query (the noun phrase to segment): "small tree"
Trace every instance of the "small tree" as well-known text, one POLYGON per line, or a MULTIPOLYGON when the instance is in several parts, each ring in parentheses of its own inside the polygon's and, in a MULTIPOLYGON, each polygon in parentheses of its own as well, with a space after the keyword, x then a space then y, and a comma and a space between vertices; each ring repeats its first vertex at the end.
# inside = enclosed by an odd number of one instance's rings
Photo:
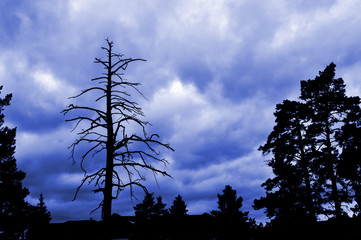
POLYGON ((48 224, 52 218, 51 219, 51 214, 48 210, 46 206, 44 201, 43 194, 41 193, 39 198, 39 202, 36 207, 37 211, 38 221, 36 221, 42 224, 48 224))
POLYGON ((128 81, 123 78, 124 72, 130 63, 138 61, 146 61, 142 59, 123 58, 123 54, 117 54, 113 52, 113 42, 106 39, 106 47, 101 48, 106 52, 106 59, 95 58, 95 63, 99 64, 104 67, 105 71, 102 76, 91 79, 98 84, 84 90, 78 95, 72 98, 77 98, 90 93, 100 105, 96 106, 90 106, 70 105, 63 111, 64 115, 74 111, 83 113, 66 121, 76 122, 75 128, 80 126, 84 127, 78 132, 79 138, 71 145, 71 154, 74 162, 75 161, 74 154, 75 148, 84 143, 88 145, 88 149, 80 158, 80 165, 85 174, 83 179, 75 194, 74 201, 80 189, 86 182, 94 183, 96 187, 93 191, 96 193, 101 192, 104 197, 97 209, 102 207, 102 217, 105 221, 110 218, 112 200, 117 198, 120 192, 129 186, 131 195, 133 197, 133 186, 137 186, 141 188, 146 192, 146 188, 142 182, 146 179, 143 170, 152 172, 155 176, 159 174, 166 176, 170 176, 167 172, 153 166, 151 162, 159 162, 167 164, 166 160, 160 157, 159 147, 163 147, 170 150, 174 150, 169 145, 161 142, 157 134, 148 135, 146 128, 149 123, 141 119, 144 115, 141 108, 135 101, 131 99, 131 90, 134 90, 142 95, 138 88, 141 83, 128 81), (88 157, 96 155, 104 151, 106 152, 105 162, 104 166, 94 172, 90 173, 85 169, 84 160, 88 157))
POLYGON ((154 210, 154 214, 157 216, 162 216, 168 213, 168 212, 165 208, 167 204, 163 203, 162 197, 160 196, 157 197, 157 202, 155 203, 154 210))
POLYGON ((161 237, 164 233, 164 227, 160 218, 159 217, 164 215, 166 211, 164 208, 167 205, 162 202, 162 196, 157 197, 157 201, 155 204, 153 193, 146 193, 146 194, 142 202, 138 204, 134 207, 136 219, 135 229, 135 233, 134 238, 137 239, 164 239, 161 237))
POLYGON ((248 212, 243 212, 240 210, 243 205, 243 197, 237 197, 237 191, 232 189, 232 186, 226 185, 222 192, 224 194, 217 194, 218 200, 218 210, 211 211, 211 214, 215 216, 218 231, 217 232, 217 239, 230 239, 243 237, 243 239, 248 237, 252 221, 248 217, 248 212))
POLYGON ((167 211, 165 209, 166 204, 163 203, 161 195, 157 197, 157 201, 155 204, 154 197, 154 193, 146 193, 146 194, 142 202, 138 204, 134 207, 135 213, 136 216, 139 217, 148 219, 152 217, 153 216, 160 216, 164 215, 167 211))
POLYGON ((229 219, 236 218, 240 218, 246 220, 247 220, 248 212, 243 213, 240 209, 243 205, 243 199, 241 196, 237 198, 237 191, 232 189, 231 185, 226 185, 224 189, 222 190, 223 194, 217 194, 218 200, 218 209, 220 210, 214 210, 210 212, 215 216, 222 216, 229 219))
POLYGON ((174 199, 173 204, 170 208, 169 211, 170 215, 175 216, 183 216, 187 214, 188 210, 186 205, 180 194, 174 199))
POLYGON ((153 193, 149 193, 147 192, 142 202, 138 204, 134 207, 136 217, 138 217, 144 219, 150 219, 153 214, 154 216, 155 205, 153 193))
MULTIPOLYGON (((23 236, 27 223, 25 222, 27 213, 29 208, 24 199, 29 193, 28 189, 22 186, 22 181, 25 177, 25 172, 18 170, 15 157, 14 159, 15 147, 15 142, 16 128, 8 128, 7 126, 3 126, 4 122, 4 107, 10 105, 10 101, 13 95, 9 94, 4 98, 0 98, 0 230, 4 231, 5 239, 18 239, 23 236)), ((0 86, 0 93, 3 87, 0 86)))
POLYGON ((30 206, 31 211, 30 212, 29 221, 30 219, 30 225, 29 229, 27 233, 27 239, 47 239, 49 238, 47 230, 48 226, 47 226, 50 222, 51 218, 51 214, 47 208, 45 203, 44 201, 43 194, 40 194, 39 201, 39 203, 35 206, 30 206))

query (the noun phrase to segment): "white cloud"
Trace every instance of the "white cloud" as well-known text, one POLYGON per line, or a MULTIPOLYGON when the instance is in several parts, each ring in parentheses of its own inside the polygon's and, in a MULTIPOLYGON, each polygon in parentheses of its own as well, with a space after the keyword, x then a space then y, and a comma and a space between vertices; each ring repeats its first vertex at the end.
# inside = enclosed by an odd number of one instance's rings
MULTIPOLYGON (((342 46, 351 39, 350 37, 355 35, 355 32, 352 30, 356 25, 360 18, 359 11, 359 4, 357 1, 349 0, 347 1, 338 1, 334 3, 327 4, 304 11, 294 11, 293 14, 286 14, 286 19, 276 32, 270 46, 273 51, 283 51, 286 49, 297 49, 301 48, 305 51, 315 47, 321 50, 325 48, 331 49, 337 38, 337 44, 342 46), (313 45, 317 42, 317 46, 313 45)), ((292 8, 293 3, 286 6, 292 8)), ((327 55, 331 53, 323 53, 327 55)))
POLYGON ((274 106, 269 103, 261 96, 256 95, 249 99, 245 99, 239 103, 231 101, 221 96, 222 87, 215 83, 210 85, 211 91, 206 91, 208 95, 199 92, 195 86, 191 84, 184 84, 178 79, 176 79, 166 87, 156 91, 151 100, 145 108, 145 111, 149 117, 151 122, 158 122, 162 121, 164 125, 171 125, 172 131, 169 141, 174 144, 181 144, 187 145, 191 148, 205 144, 213 138, 218 138, 217 141, 225 137, 239 141, 239 144, 249 142, 253 133, 257 132, 261 132, 268 128, 273 122, 273 118, 272 114, 274 106))
POLYGON ((38 85, 38 87, 48 93, 53 94, 60 90, 61 83, 62 82, 54 78, 51 73, 42 71, 37 71, 33 73, 33 77, 35 81, 36 85, 38 85))
MULTIPOLYGON (((171 166, 169 171, 174 179, 174 183, 178 191, 187 192, 201 192, 208 191, 216 186, 223 186, 228 184, 240 188, 252 188, 259 187, 267 178, 271 176, 271 170, 266 165, 260 153, 256 149, 249 154, 235 159, 225 159, 219 163, 214 163, 196 170, 190 169, 177 169, 171 166)), ((164 180, 159 180, 166 184, 164 180)), ((174 159, 173 162, 178 160, 174 159)))
POLYGON ((61 108, 67 105, 69 96, 73 96, 75 93, 75 88, 68 84, 63 80, 59 79, 53 74, 48 70, 37 70, 39 69, 33 71, 31 75, 33 79, 34 83, 34 89, 33 93, 35 97, 33 99, 33 104, 41 107, 45 110, 52 111, 54 108, 56 106, 61 108))
POLYGON ((58 114, 68 103, 68 97, 74 95, 76 88, 66 81, 60 78, 44 64, 34 64, 30 61, 30 57, 20 50, 7 50, 0 58, 0 76, 5 80, 4 85, 6 86, 7 92, 13 93, 14 99, 21 103, 23 107, 23 111, 33 114, 30 109, 38 109, 40 108, 48 112, 52 112, 56 111, 58 114))
POLYGON ((69 149, 66 148, 73 142, 74 138, 74 134, 70 134, 71 128, 67 127, 57 128, 50 131, 42 132, 40 133, 24 131, 18 131, 17 136, 17 148, 16 155, 18 160, 21 161, 24 159, 28 159, 29 156, 33 156, 37 158, 47 155, 51 153, 61 152, 65 152, 69 149))
POLYGON ((202 214, 208 212, 208 213, 212 210, 217 210, 217 202, 213 199, 209 200, 203 200, 192 202, 187 202, 185 199, 188 211, 188 214, 202 214))
POLYGON ((60 184, 65 185, 70 185, 74 187, 75 185, 75 187, 79 186, 84 177, 84 173, 60 173, 57 177, 58 179, 54 180, 60 184))
POLYGON ((237 53, 242 40, 243 27, 237 29, 241 24, 237 22, 237 18, 231 14, 233 4, 228 4, 224 1, 220 1, 212 2, 200 0, 201 1, 188 1, 176 2, 168 11, 163 14, 158 22, 156 39, 158 48, 165 50, 162 54, 164 58, 175 60, 186 65, 188 60, 205 63, 212 71, 216 72, 216 69, 231 63, 233 58, 237 53))

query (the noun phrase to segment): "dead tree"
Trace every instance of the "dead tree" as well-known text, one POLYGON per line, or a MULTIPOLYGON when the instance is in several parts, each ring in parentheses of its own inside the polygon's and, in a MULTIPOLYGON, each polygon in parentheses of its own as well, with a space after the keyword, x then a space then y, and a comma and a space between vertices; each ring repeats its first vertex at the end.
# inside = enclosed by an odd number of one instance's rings
POLYGON ((102 76, 92 79, 96 86, 85 89, 79 94, 70 98, 77 98, 89 94, 96 97, 94 105, 100 107, 72 105, 63 110, 64 115, 74 111, 82 114, 71 117, 67 122, 75 122, 75 129, 81 129, 78 133, 79 138, 70 146, 72 160, 75 161, 75 151, 80 145, 85 144, 89 146, 80 158, 80 165, 84 173, 84 177, 76 192, 73 200, 75 200, 81 187, 86 183, 95 185, 94 193, 103 192, 103 200, 94 211, 102 207, 102 219, 107 220, 111 215, 111 208, 112 200, 117 198, 120 192, 129 186, 131 195, 133 198, 133 186, 137 186, 148 192, 143 183, 146 171, 152 172, 155 177, 159 174, 170 177, 168 173, 152 165, 151 163, 160 162, 166 165, 167 161, 160 157, 159 146, 174 151, 169 145, 161 142, 157 134, 148 135, 146 129, 148 122, 141 119, 144 115, 138 103, 132 100, 130 91, 136 92, 144 97, 138 88, 141 83, 129 81, 123 78, 124 72, 130 63, 137 61, 146 61, 142 59, 123 58, 122 54, 113 53, 113 42, 106 39, 107 46, 102 48, 106 53, 106 61, 95 57, 95 63, 103 66, 105 70, 102 76), (94 172, 90 173, 84 167, 85 160, 100 154, 102 152, 106 152, 105 167, 101 168, 94 172), (130 126, 134 132, 129 133, 130 126), (133 129, 137 127, 138 131, 133 129))

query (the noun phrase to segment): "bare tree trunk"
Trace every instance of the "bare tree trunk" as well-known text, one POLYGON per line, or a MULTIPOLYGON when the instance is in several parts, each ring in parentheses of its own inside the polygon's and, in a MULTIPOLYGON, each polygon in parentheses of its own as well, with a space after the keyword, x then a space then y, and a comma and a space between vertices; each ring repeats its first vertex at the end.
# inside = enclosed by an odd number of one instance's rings
POLYGON ((111 59, 112 48, 113 47, 109 46, 108 57, 109 64, 107 76, 107 85, 106 100, 107 98, 106 107, 106 114, 107 130, 106 165, 105 187, 104 191, 104 195, 103 216, 102 216, 104 221, 107 223, 111 215, 112 193, 112 188, 113 180, 112 182, 113 170, 114 149, 113 136, 113 125, 111 107, 111 98, 112 74, 111 70, 112 62, 111 64, 112 57, 111 59))

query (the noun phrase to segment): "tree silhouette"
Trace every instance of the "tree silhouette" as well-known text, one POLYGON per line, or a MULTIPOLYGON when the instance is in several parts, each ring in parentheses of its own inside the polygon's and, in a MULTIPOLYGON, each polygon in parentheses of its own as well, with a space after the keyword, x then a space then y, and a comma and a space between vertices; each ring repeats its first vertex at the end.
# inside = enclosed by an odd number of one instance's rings
POLYGON ((173 203, 169 210, 170 215, 175 216, 182 216, 186 215, 188 211, 185 203, 180 194, 174 199, 173 203))
POLYGON ((308 127, 309 117, 309 110, 305 104, 294 101, 285 100, 282 104, 277 104, 275 114, 274 112, 276 125, 268 137, 266 144, 258 148, 265 155, 272 153, 274 157, 268 162, 268 166, 272 167, 275 177, 266 181, 262 185, 266 190, 266 196, 254 202, 255 209, 267 208, 267 217, 271 218, 275 217, 279 221, 286 223, 305 221, 315 221, 320 210, 321 198, 319 191, 315 189, 315 180, 311 171, 314 156, 314 136, 308 127))
POLYGON ((217 230, 217 239, 246 239, 249 237, 249 233, 251 226, 251 222, 248 216, 248 212, 243 212, 240 210, 243 205, 243 197, 237 197, 237 191, 227 184, 223 190, 222 189, 223 194, 217 194, 218 200, 218 210, 211 211, 211 214, 215 216, 216 220, 217 230))
POLYGON ((133 186, 137 186, 146 191, 146 187, 142 183, 145 179, 144 171, 149 171, 156 175, 170 176, 167 172, 159 169, 150 164, 154 162, 168 163, 165 159, 159 157, 159 147, 163 147, 170 150, 174 150, 167 144, 160 142, 157 134, 147 135, 146 126, 150 124, 146 121, 142 120, 143 114, 142 110, 136 102, 131 99, 131 91, 134 91, 142 95, 138 88, 140 83, 128 81, 123 78, 124 72, 130 63, 138 61, 146 61, 142 59, 123 58, 123 54, 117 54, 113 52, 113 42, 106 39, 106 47, 101 47, 106 53, 106 61, 95 57, 95 63, 102 65, 105 70, 102 76, 92 79, 92 81, 98 84, 85 90, 72 98, 77 98, 86 95, 96 96, 94 106, 69 105, 63 112, 65 114, 75 111, 83 114, 71 118, 66 121, 76 122, 75 128, 82 127, 78 134, 80 137, 71 145, 71 152, 73 160, 75 162, 74 154, 75 148, 82 144, 87 144, 88 149, 80 158, 80 165, 85 174, 83 179, 75 194, 74 201, 79 190, 86 182, 90 183, 94 183, 96 187, 93 191, 96 193, 101 192, 104 198, 97 208, 102 207, 102 218, 105 220, 111 216, 111 208, 112 200, 117 198, 120 192, 128 186, 133 197, 133 186), (92 157, 106 151, 105 166, 90 174, 85 168, 84 161, 87 157, 92 157))
POLYGON ((165 206, 167 205, 162 202, 162 197, 160 196, 157 197, 157 202, 154 201, 154 193, 146 193, 146 194, 142 202, 138 204, 134 207, 136 219, 136 228, 134 238, 137 239, 162 239, 164 232, 164 225, 160 217, 166 213, 165 206))
POLYGON ((44 201, 43 194, 40 194, 39 201, 39 203, 35 206, 30 206, 30 217, 29 215, 30 222, 30 226, 28 231, 27 232, 27 239, 47 239, 49 238, 47 230, 49 224, 51 219, 51 214, 48 210, 44 201))
MULTIPOLYGON (((16 159, 14 158, 15 148, 15 142, 16 128, 8 128, 7 126, 3 126, 4 122, 4 107, 9 106, 12 95, 8 94, 4 98, 0 99, 0 230, 4 231, 4 235, 5 239, 18 239, 23 236, 26 228, 26 217, 28 210, 28 205, 24 199, 29 193, 28 189, 22 186, 22 181, 25 177, 26 173, 17 169, 16 159)), ((0 85, 0 94, 2 89, 0 85)))
POLYGON ((266 208, 267 216, 285 224, 294 224, 315 222, 319 214, 331 215, 339 219, 342 215, 341 203, 361 202, 360 184, 361 180, 358 174, 361 173, 361 166, 357 156, 361 140, 360 124, 361 118, 359 97, 347 97, 344 82, 342 78, 335 79, 335 64, 331 63, 314 80, 301 81, 301 89, 300 102, 286 100, 281 104, 277 105, 275 114, 276 118, 276 125, 267 140, 266 144, 260 147, 264 155, 272 153, 273 157, 268 163, 276 176, 261 185, 266 188, 266 197, 254 200, 254 209, 266 208))
POLYGON ((154 214, 157 216, 162 216, 168 213, 168 212, 165 208, 167 204, 163 203, 163 201, 161 196, 158 196, 157 199, 157 201, 154 206, 154 214))
POLYGON ((153 193, 149 193, 147 192, 142 202, 138 204, 134 207, 136 217, 140 217, 144 219, 150 219, 153 214, 154 216, 155 210, 155 205, 153 193))
POLYGON ((43 194, 40 194, 39 201, 39 202, 36 207, 37 217, 38 218, 37 221, 38 222, 42 224, 48 224, 50 222, 51 218, 51 214, 48 210, 46 206, 44 201, 43 194))
POLYGON ((243 205, 243 199, 241 196, 237 198, 237 191, 233 189, 230 185, 226 185, 224 189, 222 190, 223 194, 217 194, 218 200, 218 209, 220 210, 214 210, 210 212, 215 216, 221 216, 227 218, 240 218, 246 220, 247 220, 248 212, 243 213, 240 209, 243 205))
POLYGON ((325 190, 325 203, 332 203, 334 210, 331 210, 338 220, 342 214, 342 210, 341 206, 342 202, 351 202, 347 191, 344 187, 345 183, 344 179, 340 177, 337 170, 341 159, 342 149, 339 141, 337 141, 337 136, 342 134, 342 127, 350 115, 354 114, 355 109, 359 109, 360 99, 357 97, 347 97, 344 82, 342 78, 335 78, 335 64, 331 63, 313 80, 301 81, 301 94, 300 99, 304 100, 309 109, 312 109, 310 126, 315 136, 314 140, 316 145, 315 149, 317 157, 315 159, 316 163, 319 167, 315 169, 315 173, 318 177, 318 182, 325 190))
POLYGON ((165 203, 164 204, 161 196, 157 196, 157 202, 154 201, 154 193, 146 193, 146 194, 142 202, 138 204, 134 207, 135 213, 136 216, 142 218, 149 219, 153 216, 161 216, 167 213, 165 209, 166 204, 165 203))

